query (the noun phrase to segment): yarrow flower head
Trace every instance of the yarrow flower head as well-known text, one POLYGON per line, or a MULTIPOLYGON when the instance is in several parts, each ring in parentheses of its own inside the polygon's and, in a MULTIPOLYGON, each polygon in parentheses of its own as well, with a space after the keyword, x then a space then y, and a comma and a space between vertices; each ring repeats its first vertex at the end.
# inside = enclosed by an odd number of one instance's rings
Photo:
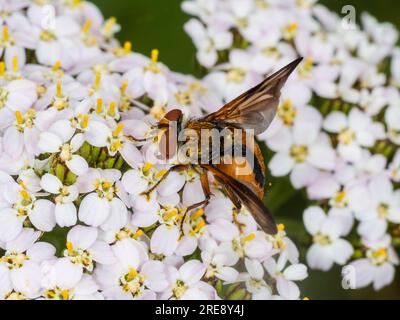
MULTIPOLYGON (((397 263, 396 248, 399 243, 398 199, 399 165, 399 70, 400 52, 396 45, 399 35, 395 27, 388 23, 381 23, 369 14, 361 14, 361 24, 346 25, 340 17, 315 1, 267 1, 261 0, 220 1, 185 0, 181 8, 193 17, 184 27, 197 49, 197 59, 205 74, 204 82, 215 88, 224 101, 257 84, 259 80, 298 56, 305 57, 283 90, 277 115, 269 129, 258 137, 272 152, 267 164, 273 177, 270 201, 286 202, 286 190, 303 190, 307 198, 302 208, 305 228, 309 235, 307 239, 302 239, 309 247, 305 258, 311 268, 327 271, 335 264, 344 265, 350 263, 356 270, 356 287, 364 287, 370 284, 377 290, 393 281, 397 263)), ((259 261, 245 260, 250 277, 245 277, 248 290, 258 296, 269 297, 275 294, 264 287, 263 271, 259 261)), ((218 222, 213 221, 210 226, 224 235, 222 228, 218 228, 218 222)))

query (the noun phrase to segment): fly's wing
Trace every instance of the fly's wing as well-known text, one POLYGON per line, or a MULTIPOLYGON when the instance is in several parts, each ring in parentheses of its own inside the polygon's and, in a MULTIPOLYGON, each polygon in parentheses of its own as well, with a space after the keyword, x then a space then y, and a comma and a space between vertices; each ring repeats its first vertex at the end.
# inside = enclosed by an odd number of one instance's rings
POLYGON ((266 130, 275 116, 279 103, 279 99, 281 94, 281 90, 290 75, 302 60, 302 58, 299 58, 275 73, 256 86, 225 105, 220 110, 205 117, 200 120, 207 121, 217 121, 238 126, 244 129, 250 129, 254 130, 255 134, 260 134, 266 130))
POLYGON ((229 189, 228 197, 232 193, 237 197, 231 200, 239 199, 243 205, 247 208, 252 215, 259 226, 268 234, 273 235, 277 233, 277 228, 275 220, 273 216, 254 192, 244 184, 236 180, 217 168, 211 165, 210 165, 205 168, 209 170, 214 174, 216 179, 223 187, 227 186, 229 189))

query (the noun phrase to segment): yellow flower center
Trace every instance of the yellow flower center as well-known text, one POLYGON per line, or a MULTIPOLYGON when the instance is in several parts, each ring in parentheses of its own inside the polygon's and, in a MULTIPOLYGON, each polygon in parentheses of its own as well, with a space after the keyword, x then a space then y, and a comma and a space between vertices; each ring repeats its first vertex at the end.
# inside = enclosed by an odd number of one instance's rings
POLYGON ((67 249, 66 251, 65 249, 64 255, 69 258, 71 262, 75 264, 82 265, 84 269, 88 270, 89 272, 93 271, 94 264, 93 263, 93 257, 91 253, 86 250, 83 250, 79 248, 74 248, 72 243, 68 241, 66 245, 67 249))
POLYGON ((313 238, 313 242, 318 244, 322 246, 326 246, 331 244, 331 241, 329 236, 321 234, 322 233, 317 233, 313 238))
POLYGON ((188 288, 184 282, 185 281, 179 280, 178 281, 177 279, 176 284, 172 291, 173 292, 173 296, 177 299, 181 299, 184 294, 187 290, 188 288))
POLYGON ((345 129, 341 131, 338 136, 338 139, 341 144, 348 145, 352 143, 355 139, 355 133, 350 129, 345 129))
POLYGON ((278 109, 278 115, 284 123, 285 124, 289 126, 292 126, 296 115, 297 113, 296 109, 290 99, 287 99, 282 103, 278 109))
POLYGON ((245 70, 241 68, 233 68, 227 72, 226 77, 226 78, 228 82, 241 83, 243 82, 245 78, 247 73, 246 70, 245 70))
POLYGON ((377 208, 378 216, 383 219, 387 218, 389 211, 389 205, 388 205, 384 203, 380 203, 377 208))
POLYGON ((140 296, 145 288, 144 281, 145 281, 145 277, 139 273, 136 269, 132 268, 129 268, 128 272, 122 277, 119 279, 119 283, 125 293, 129 293, 136 297, 140 296))
POLYGON ((306 160, 308 156, 308 147, 304 145, 293 145, 290 150, 290 154, 293 159, 298 163, 304 163, 306 160))
POLYGON ((23 253, 13 252, 0 258, 0 262, 4 263, 9 269, 20 268, 23 266, 25 261, 30 260, 28 259, 30 258, 23 253))

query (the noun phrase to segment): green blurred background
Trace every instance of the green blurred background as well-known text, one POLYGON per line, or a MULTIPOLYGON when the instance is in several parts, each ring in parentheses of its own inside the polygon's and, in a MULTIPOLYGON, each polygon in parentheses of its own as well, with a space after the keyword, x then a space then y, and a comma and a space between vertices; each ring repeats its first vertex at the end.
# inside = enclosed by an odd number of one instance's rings
MULTIPOLYGON (((180 10, 181 0, 92 0, 102 11, 105 17, 115 16, 122 26, 122 30, 117 37, 122 41, 130 40, 135 51, 148 55, 153 48, 158 48, 160 52, 160 60, 169 66, 172 70, 196 75, 195 60, 195 50, 189 37, 184 33, 182 26, 190 18, 180 10)), ((300 283, 302 294, 314 299, 400 299, 400 279, 397 277, 393 284, 378 292, 374 292, 371 288, 360 290, 342 290, 341 285, 341 278, 340 274, 341 268, 336 267, 327 273, 312 270, 308 279, 300 283)), ((277 215, 280 222, 284 222, 291 237, 300 245, 307 241, 302 222, 302 212, 306 204, 303 194, 294 191, 286 180, 277 181, 271 178, 273 183, 272 188, 268 190, 267 197, 274 200, 272 204, 268 202, 270 209, 277 215)), ((358 15, 364 11, 371 13, 381 21, 389 21, 400 27, 398 16, 400 5, 400 0, 325 0, 319 2, 339 13, 344 5, 353 5, 356 9, 358 15)))

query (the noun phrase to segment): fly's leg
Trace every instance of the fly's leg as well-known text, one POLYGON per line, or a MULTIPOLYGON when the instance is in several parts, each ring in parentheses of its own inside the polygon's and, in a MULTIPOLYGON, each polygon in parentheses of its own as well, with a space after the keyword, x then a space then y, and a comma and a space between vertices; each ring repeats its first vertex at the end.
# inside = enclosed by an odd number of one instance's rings
POLYGON ((240 200, 236 195, 229 187, 225 186, 224 185, 224 190, 228 197, 231 201, 233 203, 234 207, 232 210, 232 214, 233 222, 238 226, 240 233, 243 233, 246 226, 246 225, 238 221, 237 217, 242 207, 241 201, 240 200))
POLYGON ((180 228, 181 234, 183 237, 183 226, 189 212, 197 208, 203 207, 207 206, 208 203, 212 194, 210 190, 210 187, 207 172, 206 170, 201 170, 200 172, 198 171, 200 174, 200 179, 203 192, 205 196, 205 200, 187 207, 185 212, 182 218, 180 228))

